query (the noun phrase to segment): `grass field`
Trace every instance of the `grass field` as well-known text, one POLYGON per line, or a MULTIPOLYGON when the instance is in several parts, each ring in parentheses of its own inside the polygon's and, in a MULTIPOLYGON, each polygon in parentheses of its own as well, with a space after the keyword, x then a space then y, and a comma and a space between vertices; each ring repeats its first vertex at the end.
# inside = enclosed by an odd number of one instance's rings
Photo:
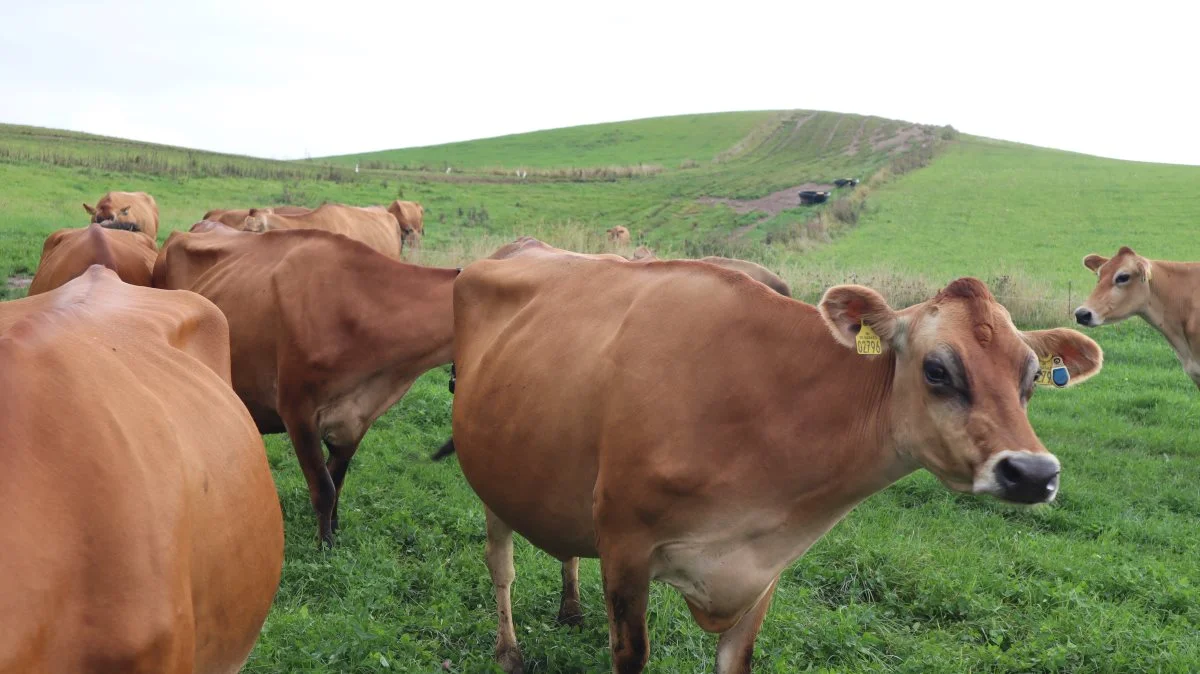
POLYGON ((772 112, 742 112, 657 118, 574 127, 439 145, 332 157, 327 159, 343 165, 421 167, 431 170, 457 169, 586 167, 638 163, 677 167, 686 160, 707 162, 739 141, 757 125, 770 119, 772 112))
MULTIPOLYGON (((855 140, 893 123, 861 117, 788 112, 766 126, 731 117, 728 150, 743 132, 747 148, 689 170, 675 165, 644 179, 562 182, 445 181, 401 171, 337 181, 315 177, 289 181, 120 172, 15 159, 0 162, 0 275, 34 268, 43 236, 58 226, 83 223, 80 201, 91 201, 108 189, 147 189, 157 196, 167 229, 187 226, 209 207, 330 200, 376 204, 402 193, 427 204, 426 261, 468 260, 516 233, 535 232, 560 245, 597 249, 605 226, 628 223, 646 242, 677 254, 720 245, 771 263, 806 298, 841 280, 879 281, 896 305, 961 274, 990 279, 997 291, 1051 307, 1046 322, 1066 321, 1068 287, 1079 297, 1095 279, 1079 263, 1083 255, 1130 244, 1152 258, 1200 259, 1192 225, 1200 220, 1200 168, 1127 163, 968 137, 949 142, 931 164, 873 188, 859 222, 822 239, 764 244, 765 236, 812 217, 801 209, 758 220, 694 202, 696 196, 754 197, 840 172, 873 172, 895 156, 855 140), (750 224, 749 242, 729 234, 750 224)), ((1052 506, 1023 509, 946 491, 929 473, 916 473, 861 505, 785 573, 758 643, 755 665, 760 672, 1197 672, 1200 668, 1200 451, 1195 439, 1200 400, 1163 339, 1139 321, 1088 332, 1105 347, 1106 369, 1091 382, 1065 391, 1039 391, 1030 404, 1030 417, 1042 440, 1063 462, 1062 494, 1052 506)), ((280 594, 246 672, 440 672, 489 672, 496 615, 483 555, 483 513, 453 460, 433 464, 427 457, 448 435, 451 404, 445 368, 428 373, 367 435, 347 480, 338 548, 318 552, 307 490, 286 436, 270 436, 266 443, 285 513, 286 561, 280 594)), ((514 613, 529 672, 608 672, 607 631, 596 561, 585 560, 580 571, 586 624, 577 632, 554 626, 559 584, 558 563, 518 539, 514 613)), ((711 671, 715 640, 694 625, 683 602, 665 586, 652 588, 650 672, 711 671)), ((653 144, 633 143, 601 161, 628 165, 648 161, 653 144)), ((491 167, 494 148, 473 151, 466 144, 455 151, 491 167)), ((562 165, 548 148, 545 166, 562 165)), ((699 141, 678 156, 698 155, 699 141)), ((536 133, 521 142, 536 148, 536 133)))

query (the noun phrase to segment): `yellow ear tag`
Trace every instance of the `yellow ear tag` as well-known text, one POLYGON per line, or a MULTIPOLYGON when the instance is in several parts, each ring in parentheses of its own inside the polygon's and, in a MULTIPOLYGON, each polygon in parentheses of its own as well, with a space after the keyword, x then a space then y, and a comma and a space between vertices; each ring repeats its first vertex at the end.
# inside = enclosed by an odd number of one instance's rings
POLYGON ((882 355, 882 343, 880 337, 873 331, 871 327, 864 323, 860 325, 860 329, 855 338, 857 353, 861 355, 882 355))
POLYGON ((1060 388, 1067 386, 1070 379, 1070 374, 1062 358, 1058 356, 1039 357, 1039 368, 1035 378, 1035 384, 1060 388))

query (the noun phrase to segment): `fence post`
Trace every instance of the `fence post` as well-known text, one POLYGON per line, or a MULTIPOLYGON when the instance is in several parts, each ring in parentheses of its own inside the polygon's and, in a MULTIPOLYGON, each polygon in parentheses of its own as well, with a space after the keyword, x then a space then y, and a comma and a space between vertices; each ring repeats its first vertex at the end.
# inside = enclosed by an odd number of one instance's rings
POLYGON ((1071 313, 1071 307, 1073 303, 1073 281, 1068 281, 1068 301, 1067 314, 1070 315, 1071 313))

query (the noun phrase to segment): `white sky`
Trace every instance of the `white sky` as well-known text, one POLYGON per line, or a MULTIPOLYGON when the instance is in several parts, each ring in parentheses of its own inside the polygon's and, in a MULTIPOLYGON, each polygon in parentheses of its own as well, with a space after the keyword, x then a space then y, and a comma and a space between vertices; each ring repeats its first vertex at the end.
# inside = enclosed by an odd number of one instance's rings
POLYGON ((1200 120, 1197 116, 1200 3, 992 2, 871 2, 860 0, 767 3, 744 0, 713 5, 635 1, 523 3, 519 2, 238 0, 130 1, 0 0, 0 121, 70 129, 206 149, 281 158, 326 155, 440 143, 539 129, 671 114, 733 110, 803 108, 859 113, 955 127, 969 133, 1125 159, 1200 164, 1200 120))

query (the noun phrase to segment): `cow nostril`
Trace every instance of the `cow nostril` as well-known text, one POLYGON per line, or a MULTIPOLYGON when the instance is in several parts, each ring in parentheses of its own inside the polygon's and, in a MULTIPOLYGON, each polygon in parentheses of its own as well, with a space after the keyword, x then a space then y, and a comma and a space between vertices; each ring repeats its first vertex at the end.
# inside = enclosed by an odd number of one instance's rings
POLYGON ((1091 324, 1092 314, 1088 309, 1081 307, 1075 311, 1075 316, 1077 323, 1085 326, 1091 324))
POLYGON ((998 463, 996 469, 998 477, 1002 480, 1002 485, 1007 487, 1018 484, 1022 481, 1023 475, 1019 468, 1009 459, 1005 458, 998 463))
POLYGON ((1024 503, 1040 503, 1050 500, 1057 490, 1059 475, 1058 463, 1049 456, 1018 454, 1001 459, 995 466, 995 478, 1000 490, 1000 496, 1009 501, 1024 503))

